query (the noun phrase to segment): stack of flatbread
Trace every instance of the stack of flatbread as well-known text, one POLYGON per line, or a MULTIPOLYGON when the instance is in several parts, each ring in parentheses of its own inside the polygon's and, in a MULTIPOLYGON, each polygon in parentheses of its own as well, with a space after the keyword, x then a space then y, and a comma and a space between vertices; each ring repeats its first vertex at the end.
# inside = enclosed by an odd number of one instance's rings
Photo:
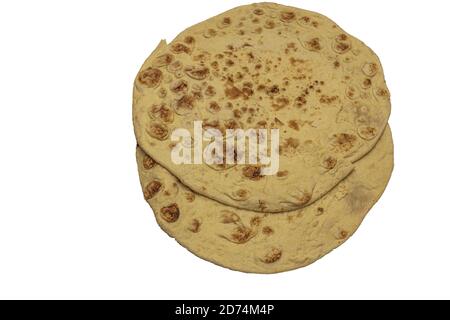
MULTIPOLYGON (((137 161, 143 193, 162 229, 195 255, 221 266, 235 270, 257 273, 276 273, 309 265, 346 241, 356 230, 365 216, 385 190, 393 168, 393 144, 388 122, 390 111, 390 97, 379 58, 364 43, 344 31, 330 19, 317 13, 272 3, 258 3, 238 7, 186 29, 169 44, 163 40, 144 63, 135 80, 133 99, 133 120, 137 142, 137 161), (233 131, 250 132, 278 132, 278 136, 256 136, 261 149, 266 141, 271 154, 277 153, 275 172, 260 158, 251 163, 249 153, 244 154, 224 148, 229 161, 220 160, 218 149, 207 150, 206 136, 196 137, 196 123, 203 135, 211 130, 226 135, 233 131), (196 150, 216 157, 213 162, 193 156, 196 150), (183 161, 174 160, 174 153, 184 151, 183 161)), ((250 148, 250 136, 244 136, 244 147, 250 148)))

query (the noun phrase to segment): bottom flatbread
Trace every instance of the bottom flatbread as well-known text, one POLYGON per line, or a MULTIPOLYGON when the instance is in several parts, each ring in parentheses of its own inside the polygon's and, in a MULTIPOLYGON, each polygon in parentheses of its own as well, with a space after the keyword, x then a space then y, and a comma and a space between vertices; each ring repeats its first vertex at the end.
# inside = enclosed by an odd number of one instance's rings
POLYGON ((393 167, 393 144, 390 128, 387 127, 381 139, 369 154, 357 162, 354 172, 326 195, 306 208, 284 213, 259 213, 233 208, 192 192, 165 169, 156 163, 138 147, 137 159, 141 184, 146 199, 152 208, 159 225, 169 236, 173 237, 184 247, 199 257, 216 264, 234 270, 253 273, 276 273, 307 266, 325 255, 346 241, 357 229, 368 212, 381 196, 390 178, 393 167))

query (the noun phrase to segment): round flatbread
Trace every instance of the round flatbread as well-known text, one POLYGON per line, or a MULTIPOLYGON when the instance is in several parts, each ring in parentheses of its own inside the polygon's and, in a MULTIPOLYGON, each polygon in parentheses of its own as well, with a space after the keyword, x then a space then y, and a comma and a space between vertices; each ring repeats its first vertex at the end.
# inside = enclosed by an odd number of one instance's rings
POLYGON ((159 165, 139 148, 137 150, 137 159, 142 188, 146 199, 152 208, 158 223, 168 235, 175 238, 180 244, 199 257, 224 267, 239 271, 257 273, 276 273, 306 266, 327 254, 347 240, 356 230, 369 210, 381 196, 389 180, 393 167, 393 148, 391 130, 387 127, 380 141, 368 155, 357 162, 355 170, 335 188, 313 204, 300 210, 276 214, 260 213, 232 208, 193 192, 187 188, 165 169, 159 165))
POLYGON ((234 207, 263 212, 279 212, 292 210, 307 206, 323 196, 349 174, 353 168, 352 163, 367 154, 377 142, 386 125, 390 112, 390 100, 379 59, 365 44, 345 32, 329 19, 317 13, 270 3, 261 3, 238 7, 185 30, 169 44, 162 42, 142 66, 135 81, 133 106, 133 118, 137 140, 143 150, 195 192, 234 207), (276 175, 263 175, 264 166, 260 164, 235 165, 175 164, 172 158, 172 151, 177 145, 171 138, 171 133, 180 128, 188 130, 193 137, 194 121, 201 121, 204 129, 214 128, 225 134, 227 129, 278 129, 280 146, 279 169, 276 175))

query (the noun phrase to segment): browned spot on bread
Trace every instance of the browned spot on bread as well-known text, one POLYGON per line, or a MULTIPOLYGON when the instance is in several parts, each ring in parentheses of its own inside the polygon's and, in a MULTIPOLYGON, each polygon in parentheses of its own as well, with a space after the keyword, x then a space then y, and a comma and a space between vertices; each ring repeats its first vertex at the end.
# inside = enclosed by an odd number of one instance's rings
POLYGON ((242 116, 242 111, 238 109, 234 109, 236 110, 233 110, 233 114, 235 118, 241 118, 242 116))
POLYGON ((262 211, 266 210, 267 208, 266 202, 263 200, 258 200, 258 208, 262 211))
POLYGON ((222 24, 225 25, 230 25, 231 23, 231 18, 229 17, 224 17, 222 20, 222 24))
POLYGON ((296 98, 294 104, 296 107, 300 108, 306 105, 307 103, 307 101, 305 97, 304 96, 300 96, 296 98))
POLYGON ((279 97, 274 100, 276 101, 272 103, 272 108, 273 108, 278 111, 278 110, 282 109, 288 105, 289 104, 289 100, 288 98, 283 96, 284 97, 279 97))
POLYGON ((254 9, 253 12, 255 15, 263 15, 264 13, 263 9, 257 8, 258 9, 254 9))
POLYGON ((298 59, 293 57, 290 57, 289 61, 292 66, 297 66, 304 63, 306 62, 302 59, 298 59))
POLYGON ((226 66, 230 67, 234 65, 235 64, 233 60, 229 59, 228 58, 225 62, 226 66))
POLYGON ((242 95, 242 91, 236 87, 235 86, 231 86, 225 89, 225 94, 228 98, 233 100, 238 98, 242 95))
POLYGON ((358 94, 358 90, 353 86, 348 86, 346 89, 346 95, 348 98, 353 100, 353 99, 357 98, 358 94))
POLYGON ((215 95, 216 93, 216 91, 214 87, 210 85, 209 84, 205 90, 205 95, 211 97, 215 95))
POLYGON ((364 80, 362 84, 362 86, 365 90, 366 89, 370 88, 372 84, 372 80, 368 78, 364 80))
POLYGON ((290 137, 286 139, 283 145, 284 147, 296 149, 298 148, 300 144, 299 140, 295 138, 290 137))
POLYGON ((349 233, 347 231, 343 230, 338 233, 336 238, 339 240, 344 240, 348 237, 349 233))
POLYGON ((201 61, 199 62, 203 65, 204 62, 209 59, 210 55, 210 53, 206 51, 202 51, 193 57, 193 60, 196 61, 201 61))
POLYGON ((187 36, 184 38, 184 42, 189 45, 191 45, 195 43, 195 38, 192 36, 187 36))
POLYGON ((273 29, 275 26, 275 22, 271 20, 267 20, 264 25, 265 28, 269 29, 273 29))
POLYGON ((222 219, 221 222, 225 224, 234 223, 240 221, 240 217, 235 213, 230 211, 224 211, 222 215, 222 219))
POLYGON ((369 77, 373 77, 377 74, 378 70, 378 65, 374 63, 365 63, 362 68, 363 73, 367 76, 369 77))
POLYGON ((225 129, 236 129, 240 128, 240 127, 239 123, 236 120, 232 119, 227 119, 229 120, 225 120, 224 125, 225 129))
POLYGON ((209 104, 208 110, 212 113, 216 113, 220 111, 221 109, 219 105, 216 101, 211 101, 209 104))
POLYGON ((313 38, 308 41, 305 42, 305 48, 311 51, 320 51, 322 48, 319 38, 313 38))
POLYGON ((183 53, 185 53, 189 54, 191 51, 191 49, 187 46, 184 44, 180 43, 176 43, 172 45, 171 44, 171 49, 174 53, 178 54, 183 53))
POLYGON ((376 91, 376 95, 383 98, 389 99, 390 95, 389 91, 386 89, 382 88, 378 88, 376 91))
POLYGON ((182 67, 182 63, 179 61, 175 61, 171 63, 167 68, 168 71, 172 73, 174 73, 181 69, 182 67))
POLYGON ((338 53, 341 54, 343 54, 347 52, 351 49, 351 43, 349 38, 350 37, 345 34, 341 34, 337 36, 336 35, 335 41, 333 44, 333 50, 338 53))
POLYGON ((200 230, 201 222, 197 219, 193 219, 191 222, 189 228, 188 226, 188 230, 194 233, 198 233, 200 230))
POLYGON ((377 129, 373 127, 367 126, 362 126, 358 128, 358 134, 362 139, 366 140, 370 140, 374 139, 377 135, 377 129))
POLYGON ((341 34, 337 36, 336 35, 336 40, 342 42, 342 41, 346 41, 348 40, 348 36, 345 34, 341 34))
POLYGON ((262 230, 263 234, 267 235, 271 235, 275 232, 274 231, 270 226, 264 226, 262 230))
POLYGON ((195 199, 195 194, 191 192, 187 192, 185 195, 186 200, 189 202, 193 202, 195 199))
POLYGON ((333 157, 329 156, 331 157, 327 157, 323 162, 323 167, 329 170, 333 169, 336 165, 337 163, 337 159, 333 157))
POLYGON ((261 174, 261 169, 259 166, 249 165, 247 166, 245 166, 242 171, 243 175, 248 178, 255 181, 259 180, 263 177, 261 174))
POLYGON ((298 197, 298 204, 303 206, 304 205, 308 203, 309 203, 312 198, 311 194, 307 192, 303 192, 305 193, 302 193, 302 195, 298 197))
POLYGON ((311 19, 311 18, 307 16, 304 16, 302 17, 298 20, 302 23, 306 24, 310 23, 311 19))
POLYGON ((217 70, 219 66, 219 63, 217 61, 213 61, 212 63, 211 61, 211 66, 215 69, 217 70))
POLYGON ((143 166, 145 170, 149 170, 155 166, 156 165, 156 161, 155 163, 154 159, 147 155, 145 155, 143 161, 143 166))
POLYGON ((272 248, 269 252, 267 252, 261 260, 265 263, 267 264, 271 264, 274 263, 279 260, 282 256, 282 252, 280 249, 276 248, 272 248))
POLYGON ((165 98, 167 95, 167 90, 164 88, 160 88, 158 91, 158 96, 161 98, 165 98))
POLYGON ((235 198, 242 200, 248 199, 250 194, 251 193, 247 190, 243 189, 241 189, 237 190, 234 194, 235 198))
POLYGON ((257 128, 267 128, 268 123, 266 122, 268 121, 262 120, 260 121, 258 121, 257 124, 257 128))
POLYGON ((177 93, 186 92, 188 89, 188 83, 184 80, 175 80, 170 86, 170 90, 175 93, 177 93))
POLYGON ((224 222, 222 222, 227 224, 231 223, 236 225, 236 226, 233 230, 230 235, 221 235, 221 237, 231 242, 238 244, 242 244, 247 242, 257 234, 255 233, 253 229, 246 226, 241 222, 239 217, 235 214, 231 214, 231 216, 224 222))
POLYGON ((286 177, 288 175, 288 171, 286 170, 282 171, 278 171, 277 173, 277 177, 286 177))
POLYGON ((162 186, 162 184, 158 181, 155 180, 149 183, 148 183, 144 190, 144 197, 147 201, 148 200, 154 197, 160 190, 162 186))
POLYGON ((197 80, 204 80, 209 74, 209 70, 207 67, 203 66, 186 66, 184 70, 187 75, 191 78, 197 80))
POLYGON ((138 81, 143 84, 150 88, 154 88, 158 86, 159 85, 161 81, 163 76, 162 72, 158 69, 150 67, 140 72, 138 76, 138 81))
POLYGON ((330 104, 334 102, 338 99, 338 96, 332 96, 322 95, 320 98, 320 102, 324 104, 330 104))
POLYGON ((192 110, 194 106, 194 97, 189 95, 183 95, 182 97, 177 100, 175 100, 174 105, 176 112, 180 114, 186 113, 192 110))
POLYGON ((274 96, 280 93, 280 89, 279 89, 278 85, 273 85, 267 88, 266 89, 266 93, 270 96, 274 96))
POLYGON ((202 88, 199 86, 194 86, 192 89, 191 93, 194 100, 201 100, 203 97, 202 88))
POLYGON ((153 123, 150 123, 148 129, 146 130, 147 132, 150 136, 159 140, 163 140, 167 139, 169 131, 166 125, 159 123, 155 122, 151 122, 153 123))
MULTIPOLYGON (((263 29, 261 27, 257 27, 254 31, 255 33, 260 34, 262 33, 263 29)), ((260 69, 256 67, 258 66, 256 66, 254 67, 257 69, 260 69)))
POLYGON ((202 124, 202 128, 205 130, 210 129, 208 128, 218 129, 220 128, 220 124, 218 120, 204 120, 202 124))
POLYGON ((294 21, 296 16, 294 12, 290 11, 283 11, 280 16, 281 21, 285 22, 289 22, 294 21))
POLYGON ((253 226, 259 226, 261 222, 261 218, 256 216, 254 217, 252 217, 251 221, 250 219, 250 224, 253 226))
POLYGON ((154 105, 151 110, 152 116, 161 120, 166 123, 170 123, 173 122, 174 118, 173 111, 169 109, 164 103, 160 105, 154 105))
POLYGON ((297 131, 299 131, 300 128, 298 122, 295 120, 289 120, 288 125, 291 128, 297 131))
POLYGON ((345 133, 341 133, 339 134, 334 134, 333 137, 333 141, 332 143, 335 148, 336 151, 341 152, 346 152, 352 149, 357 139, 356 135, 345 133))
POLYGON ((173 223, 177 221, 179 219, 180 213, 178 206, 176 203, 174 203, 162 208, 161 207, 160 214, 161 212, 161 216, 166 222, 170 223, 173 223))
POLYGON ((247 98, 253 95, 254 93, 253 89, 250 88, 252 87, 245 86, 242 88, 242 92, 245 98, 247 98))
POLYGON ((229 237, 223 236, 226 239, 234 243, 238 244, 242 244, 248 242, 255 234, 252 229, 243 225, 238 225, 234 230, 229 237))
POLYGON ((217 31, 215 29, 209 28, 211 29, 207 29, 204 33, 205 34, 203 34, 205 38, 211 38, 216 36, 217 35, 217 31))
POLYGON ((155 58, 154 65, 157 67, 161 67, 166 66, 173 62, 174 58, 175 57, 171 54, 170 54, 166 53, 168 54, 163 54, 155 58))

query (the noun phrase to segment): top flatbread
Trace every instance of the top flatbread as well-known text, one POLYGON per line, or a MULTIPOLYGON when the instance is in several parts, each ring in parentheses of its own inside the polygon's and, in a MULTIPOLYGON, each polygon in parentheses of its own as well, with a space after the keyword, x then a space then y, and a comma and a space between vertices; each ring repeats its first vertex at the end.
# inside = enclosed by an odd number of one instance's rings
POLYGON ((261 3, 236 8, 187 29, 179 35, 168 45, 163 41, 145 62, 135 81, 133 105, 133 118, 137 140, 142 149, 194 191, 228 205, 255 211, 277 212, 297 209, 308 205, 322 196, 349 174, 353 168, 352 164, 370 151, 378 140, 386 125, 390 112, 390 101, 380 62, 375 54, 360 41, 346 33, 329 19, 317 13, 270 3, 261 3), (183 128, 192 132, 195 120, 201 120, 206 128, 217 128, 223 132, 228 128, 278 128, 280 132, 280 167, 278 175, 260 176, 260 167, 241 165, 232 166, 176 165, 171 161, 171 149, 175 145, 169 137, 175 128, 183 128))

